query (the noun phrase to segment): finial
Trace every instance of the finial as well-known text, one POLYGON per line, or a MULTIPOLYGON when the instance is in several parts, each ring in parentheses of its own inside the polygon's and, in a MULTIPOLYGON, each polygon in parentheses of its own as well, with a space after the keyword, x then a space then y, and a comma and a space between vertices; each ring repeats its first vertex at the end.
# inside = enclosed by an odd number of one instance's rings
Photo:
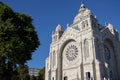
POLYGON ((81 0, 81 4, 84 4, 84 0, 81 0))
POLYGON ((105 22, 105 26, 109 25, 107 24, 109 23, 105 22))
POLYGON ((83 0, 81 2, 80 10, 78 11, 82 11, 85 10, 85 6, 83 0))
POLYGON ((97 18, 96 14, 94 17, 95 18, 97 18))
POLYGON ((56 32, 62 31, 62 27, 59 23, 58 26, 56 28, 56 32))
POLYGON ((69 24, 67 24, 67 27, 69 27, 69 24))
POLYGON ((84 6, 85 8, 84 1, 85 0, 81 0, 81 6, 84 6))

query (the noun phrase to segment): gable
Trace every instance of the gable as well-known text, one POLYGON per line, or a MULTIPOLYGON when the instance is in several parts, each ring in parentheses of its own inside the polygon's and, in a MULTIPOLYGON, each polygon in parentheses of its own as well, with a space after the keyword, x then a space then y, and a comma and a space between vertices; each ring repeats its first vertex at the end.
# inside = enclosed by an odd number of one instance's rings
POLYGON ((79 33, 79 31, 71 27, 67 27, 67 28, 63 34, 60 39, 60 43, 63 43, 67 41, 72 39, 73 40, 78 41, 77 38, 77 37, 79 33))

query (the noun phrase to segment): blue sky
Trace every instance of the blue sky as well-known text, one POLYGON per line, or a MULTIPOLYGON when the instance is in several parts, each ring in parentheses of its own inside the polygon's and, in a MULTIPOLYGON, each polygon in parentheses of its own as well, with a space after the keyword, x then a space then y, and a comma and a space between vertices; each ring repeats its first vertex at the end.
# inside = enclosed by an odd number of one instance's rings
MULTIPOLYGON (((29 67, 40 68, 44 67, 45 65, 45 60, 46 58, 49 54, 49 48, 51 41, 51 37, 52 31, 54 31, 57 25, 60 24, 62 25, 64 30, 66 29, 66 25, 68 24, 72 24, 72 22, 78 11, 80 7, 81 1, 82 0, 0 0, 12 8, 14 11, 27 14, 30 15, 33 19, 33 25, 34 25, 38 35, 39 39, 41 43, 41 44, 38 49, 34 52, 32 56, 32 60, 28 61, 28 63, 27 63, 29 67)), ((105 23, 109 23, 113 24, 113 25, 119 32, 120 34, 120 0, 84 0, 84 5, 85 3, 86 7, 90 9, 94 15, 96 15, 98 20, 100 24, 104 25, 105 23)))

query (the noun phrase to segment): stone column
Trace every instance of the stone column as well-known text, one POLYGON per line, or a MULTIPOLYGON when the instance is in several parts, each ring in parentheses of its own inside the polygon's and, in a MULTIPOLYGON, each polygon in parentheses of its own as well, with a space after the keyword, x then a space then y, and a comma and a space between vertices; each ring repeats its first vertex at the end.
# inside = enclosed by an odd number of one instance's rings
POLYGON ((60 51, 58 53, 58 59, 57 57, 58 61, 58 80, 62 80, 62 59, 61 61, 62 57, 60 51))
POLYGON ((97 59, 96 61, 96 53, 97 55, 96 50, 96 43, 95 42, 96 38, 93 37, 91 40, 92 42, 93 54, 93 74, 94 80, 101 80, 100 73, 101 73, 100 70, 100 63, 97 59))

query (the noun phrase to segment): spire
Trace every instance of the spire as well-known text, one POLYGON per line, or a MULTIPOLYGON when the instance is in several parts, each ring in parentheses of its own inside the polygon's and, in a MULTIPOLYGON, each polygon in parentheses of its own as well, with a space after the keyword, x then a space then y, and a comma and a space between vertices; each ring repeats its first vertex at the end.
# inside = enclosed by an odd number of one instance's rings
POLYGON ((85 6, 82 0, 81 5, 79 11, 79 12, 85 10, 86 7, 85 6))
POLYGON ((62 27, 59 23, 58 26, 56 28, 56 32, 62 31, 62 27))

